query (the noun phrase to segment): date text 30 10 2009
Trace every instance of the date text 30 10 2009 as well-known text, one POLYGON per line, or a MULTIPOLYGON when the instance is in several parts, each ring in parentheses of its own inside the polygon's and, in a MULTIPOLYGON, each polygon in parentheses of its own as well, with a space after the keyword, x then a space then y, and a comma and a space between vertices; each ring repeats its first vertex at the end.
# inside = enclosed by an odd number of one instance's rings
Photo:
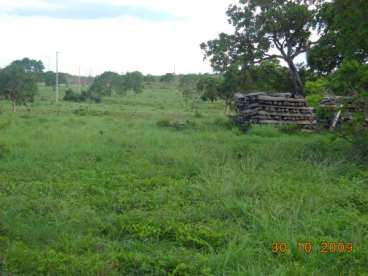
MULTIPOLYGON (((341 242, 321 242, 319 245, 318 252, 322 254, 336 254, 349 253, 353 253, 353 243, 341 242)), ((311 242, 297 242, 296 244, 296 248, 299 252, 303 252, 307 254, 311 254, 315 249, 315 245, 311 242)), ((285 253, 289 251, 289 247, 288 243, 284 242, 275 242, 273 243, 272 244, 272 252, 275 253, 285 253)))

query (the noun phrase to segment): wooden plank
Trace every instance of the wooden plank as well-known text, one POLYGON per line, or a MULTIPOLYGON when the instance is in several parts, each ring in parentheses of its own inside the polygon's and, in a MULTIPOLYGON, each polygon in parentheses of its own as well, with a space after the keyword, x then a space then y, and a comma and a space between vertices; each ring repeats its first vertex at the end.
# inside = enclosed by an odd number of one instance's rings
POLYGON ((250 121, 254 123, 265 124, 289 124, 306 125, 314 125, 318 122, 314 121, 286 121, 268 120, 254 120, 250 121))
POLYGON ((279 116, 284 117, 282 116, 297 117, 313 117, 314 119, 314 115, 311 113, 307 114, 295 113, 281 113, 275 112, 263 111, 259 111, 256 113, 260 115, 275 116, 279 116))
POLYGON ((273 108, 292 109, 303 110, 313 112, 313 108, 307 106, 299 107, 301 106, 291 107, 275 105, 264 105, 257 103, 252 103, 245 106, 243 107, 250 108, 257 108, 255 107, 270 108, 268 107, 273 108))
POLYGON ((306 103, 305 99, 303 98, 297 99, 299 98, 287 98, 279 97, 265 96, 261 95, 256 97, 260 100, 271 101, 285 102, 298 103, 306 103))

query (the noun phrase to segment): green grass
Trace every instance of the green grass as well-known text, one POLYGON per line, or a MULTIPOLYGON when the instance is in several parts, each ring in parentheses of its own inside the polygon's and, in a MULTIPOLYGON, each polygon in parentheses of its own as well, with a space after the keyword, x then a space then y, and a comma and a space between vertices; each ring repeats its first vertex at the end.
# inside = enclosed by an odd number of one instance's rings
POLYGON ((341 141, 334 141, 329 134, 287 134, 272 128, 255 128, 245 134, 230 124, 225 117, 223 103, 201 104, 200 114, 195 115, 186 107, 179 93, 174 89, 148 89, 143 94, 105 98, 101 104, 53 103, 54 95, 46 88, 42 88, 37 100, 29 106, 20 108, 16 114, 9 113, 9 105, 3 102, 1 107, 0 124, 8 126, 0 130, 0 256, 0 274, 31 275, 334 275, 341 274, 364 275, 368 273, 368 171, 348 158, 349 147, 341 141), (319 245, 322 241, 354 243, 353 254, 319 254, 319 245), (286 241, 290 248, 286 254, 272 254, 272 242, 286 241), (314 251, 308 255, 296 249, 296 241, 313 241, 314 251))

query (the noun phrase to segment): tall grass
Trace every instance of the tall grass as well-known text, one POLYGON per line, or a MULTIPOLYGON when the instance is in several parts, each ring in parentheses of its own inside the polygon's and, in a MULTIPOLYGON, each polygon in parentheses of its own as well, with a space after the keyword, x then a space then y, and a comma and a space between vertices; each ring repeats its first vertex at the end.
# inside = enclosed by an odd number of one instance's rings
POLYGON ((341 273, 368 274, 368 175, 367 170, 345 158, 347 147, 340 141, 333 142, 328 135, 310 134, 286 134, 272 128, 255 128, 245 134, 227 123, 221 103, 201 105, 201 116, 196 116, 186 108, 176 89, 150 89, 139 95, 107 98, 100 105, 52 102, 52 92, 44 88, 37 102, 12 114, 6 112, 1 115, 1 122, 11 122, 7 128, 0 130, 0 142, 8 149, 0 158, 0 273, 34 275, 292 275, 335 275, 341 273), (321 241, 353 242, 354 250, 352 254, 320 254, 318 248, 321 241), (272 242, 286 241, 290 248, 286 254, 274 254, 271 250, 272 242), (311 254, 302 253, 296 247, 296 241, 310 241, 316 246, 311 254), (187 122, 184 128, 166 127, 162 122, 187 122))

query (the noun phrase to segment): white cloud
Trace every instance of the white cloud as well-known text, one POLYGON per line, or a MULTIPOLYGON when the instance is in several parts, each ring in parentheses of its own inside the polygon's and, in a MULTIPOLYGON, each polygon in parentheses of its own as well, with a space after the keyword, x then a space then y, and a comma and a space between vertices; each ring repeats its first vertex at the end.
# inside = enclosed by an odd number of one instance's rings
MULTIPOLYGON (((96 0, 80 0, 89 3, 108 3, 118 5, 133 5, 168 12, 180 18, 179 20, 156 22, 131 17, 91 20, 68 20, 43 17, 19 17, 0 14, 0 22, 2 37, 2 43, 0 57, 0 66, 4 66, 16 59, 27 57, 42 60, 48 69, 54 69, 55 51, 60 51, 60 70, 76 74, 80 65, 82 74, 98 74, 108 70, 120 72, 139 70, 145 73, 160 74, 173 71, 174 63, 178 73, 201 72, 209 72, 210 68, 208 62, 203 62, 203 55, 199 47, 200 43, 216 37, 219 32, 232 30, 228 24, 225 13, 228 6, 233 0, 224 0, 220 1, 206 0, 197 1, 193 0, 125 0, 121 1, 115 0, 100 1, 96 0)), ((11 2, 0 0, 1 10, 9 11, 21 7, 37 6, 44 9, 54 9, 59 7, 60 3, 69 3, 55 1, 51 2, 39 0, 15 0, 11 2)))
POLYGON ((5 0, 0 0, 0 12, 10 12, 20 8, 25 9, 29 8, 36 9, 49 10, 56 9, 62 7, 62 3, 53 2, 49 2, 46 0, 11 0, 13 1, 5 0))

